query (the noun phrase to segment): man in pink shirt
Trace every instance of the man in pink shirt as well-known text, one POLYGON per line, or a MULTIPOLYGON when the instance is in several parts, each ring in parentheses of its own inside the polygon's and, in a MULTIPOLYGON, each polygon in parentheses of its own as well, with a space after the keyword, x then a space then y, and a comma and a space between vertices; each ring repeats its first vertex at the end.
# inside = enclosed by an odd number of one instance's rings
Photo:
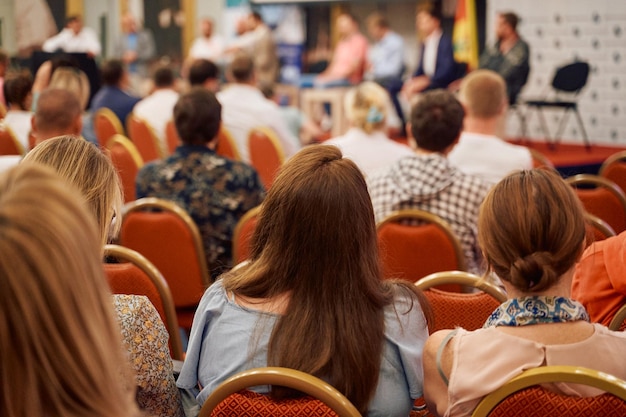
POLYGON ((320 87, 340 86, 357 84, 362 81, 364 71, 366 63, 368 47, 368 42, 365 36, 360 32, 358 23, 353 16, 343 13, 337 19, 336 26, 340 39, 336 46, 332 60, 328 68, 314 79, 314 85, 320 87))

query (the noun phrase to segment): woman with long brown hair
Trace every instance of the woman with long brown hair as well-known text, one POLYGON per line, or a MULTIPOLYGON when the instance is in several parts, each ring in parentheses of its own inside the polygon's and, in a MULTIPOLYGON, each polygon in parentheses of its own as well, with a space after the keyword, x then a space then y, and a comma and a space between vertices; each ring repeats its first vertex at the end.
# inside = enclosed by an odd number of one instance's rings
MULTIPOLYGON (((186 359, 177 385, 196 394, 200 405, 221 382, 239 371, 262 366, 280 366, 299 370, 325 379, 344 394, 364 415, 407 416, 414 400, 422 395, 421 357, 423 344, 428 334, 421 295, 411 284, 382 280, 373 210, 363 175, 352 161, 344 158, 335 146, 305 148, 286 163, 270 190, 262 207, 253 239, 253 246, 249 263, 226 274, 207 290, 196 313, 186 359)), ((280 396, 280 392, 274 389, 272 394, 280 396)))

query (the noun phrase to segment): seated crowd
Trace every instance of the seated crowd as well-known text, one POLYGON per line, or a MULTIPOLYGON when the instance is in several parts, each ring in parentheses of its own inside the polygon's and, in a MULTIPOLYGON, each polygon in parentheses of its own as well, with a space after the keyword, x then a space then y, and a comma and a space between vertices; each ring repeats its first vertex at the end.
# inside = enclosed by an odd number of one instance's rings
MULTIPOLYGON (((151 93, 141 98, 130 92, 134 78, 145 72, 144 61, 120 42, 120 59, 105 60, 101 68, 103 84, 87 108, 89 89, 84 74, 70 62, 47 62, 37 74, 13 73, 1 79, 8 111, 3 121, 24 149, 23 157, 0 160, 0 317, 0 379, 8 382, 0 395, 0 414, 14 417, 36 416, 195 416, 218 386, 240 371, 269 366, 297 369, 329 382, 366 416, 408 416, 417 400, 423 397, 432 416, 468 416, 485 396, 525 370, 546 365, 576 365, 598 370, 626 380, 626 367, 617 359, 626 346, 626 335, 605 327, 626 300, 623 282, 625 233, 601 242, 587 243, 583 206, 572 189, 551 169, 534 169, 529 151, 497 136, 522 77, 515 69, 528 51, 515 32, 517 19, 503 13, 498 20, 499 45, 484 58, 486 69, 475 70, 460 81, 458 96, 446 88, 457 76, 449 37, 441 31, 441 17, 430 7, 417 12, 417 25, 424 44, 418 70, 403 81, 402 42, 381 14, 370 16, 368 30, 377 43, 370 49, 354 17, 343 13, 337 20, 340 42, 327 70, 309 80, 314 87, 351 86, 344 99, 350 130, 321 144, 303 139, 304 122, 294 132, 286 115, 261 87, 272 90, 278 68, 264 59, 272 54, 267 27, 257 14, 250 15, 239 43, 228 48, 214 38, 209 19, 182 68, 186 80, 178 80, 171 66, 155 68, 151 93), (102 266, 105 244, 115 240, 122 225, 124 197, 119 176, 93 119, 100 108, 110 109, 123 125, 131 115, 147 122, 165 156, 142 165, 135 179, 136 198, 153 197, 172 201, 188 213, 199 229, 212 281, 196 309, 181 370, 175 381, 166 327, 148 298, 135 295, 111 295, 102 266), (375 225, 401 209, 421 209, 442 218, 459 240, 467 270, 500 283, 508 297, 479 330, 451 329, 428 334, 434 313, 423 293, 413 283, 384 275, 375 225), (265 185, 249 151, 249 131, 268 126, 285 158, 271 186, 265 185), (236 226, 248 211, 259 207, 248 260, 235 266, 233 243, 236 226), (390 116, 405 120, 408 146, 389 138, 387 127, 390 116), (240 160, 223 155, 217 148, 227 131, 240 160), (180 143, 168 152, 167 127, 171 120, 180 143), (222 85, 220 56, 230 48, 231 56, 222 85)), ((566 395, 594 396, 602 391, 555 383, 549 389, 566 395)), ((255 390, 278 400, 297 395, 279 386, 259 386, 255 390)), ((125 34, 140 33, 130 16, 124 22, 125 34)))

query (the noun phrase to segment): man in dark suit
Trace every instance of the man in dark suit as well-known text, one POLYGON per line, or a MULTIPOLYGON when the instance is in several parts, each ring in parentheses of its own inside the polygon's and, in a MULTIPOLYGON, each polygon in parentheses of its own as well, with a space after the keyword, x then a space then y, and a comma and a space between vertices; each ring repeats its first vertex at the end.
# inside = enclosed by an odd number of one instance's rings
POLYGON ((419 8, 416 18, 416 25, 422 46, 419 64, 412 78, 405 82, 402 91, 406 98, 410 98, 415 94, 429 90, 447 87, 455 78, 456 68, 453 53, 451 38, 442 32, 440 11, 431 5, 419 8))

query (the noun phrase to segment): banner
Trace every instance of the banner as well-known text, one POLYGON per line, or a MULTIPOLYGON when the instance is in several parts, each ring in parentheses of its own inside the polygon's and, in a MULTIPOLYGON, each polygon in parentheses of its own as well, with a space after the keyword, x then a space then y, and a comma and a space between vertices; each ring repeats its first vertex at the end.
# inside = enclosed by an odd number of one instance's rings
POLYGON ((453 37, 454 57, 457 62, 464 62, 468 64, 468 70, 472 70, 478 68, 478 40, 475 5, 475 0, 458 0, 457 5, 453 33, 453 37))

